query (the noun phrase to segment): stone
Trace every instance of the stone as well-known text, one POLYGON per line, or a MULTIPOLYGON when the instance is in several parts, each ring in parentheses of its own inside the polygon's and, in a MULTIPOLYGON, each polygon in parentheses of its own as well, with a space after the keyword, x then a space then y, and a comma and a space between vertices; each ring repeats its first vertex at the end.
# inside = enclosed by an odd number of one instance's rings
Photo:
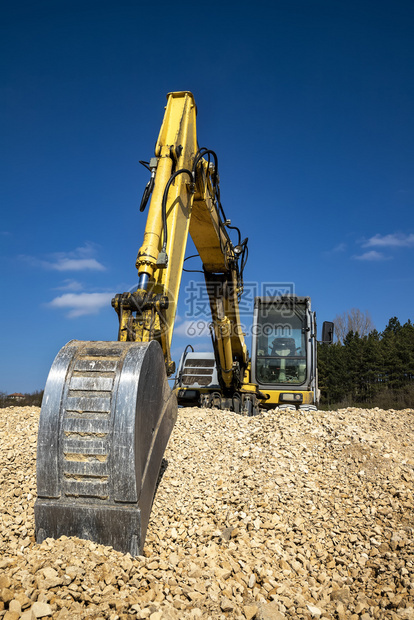
POLYGON ((258 613, 259 609, 256 605, 246 605, 244 606, 243 607, 243 612, 246 619, 247 620, 253 620, 258 613))
POLYGON ((222 597, 220 601, 220 607, 223 612, 231 612, 235 609, 235 605, 232 601, 225 597, 222 597))
POLYGON ((276 603, 266 603, 259 605, 258 620, 286 620, 286 616, 280 612, 276 603))
POLYGON ((342 588, 337 590, 333 590, 330 595, 331 600, 334 601, 339 601, 340 603, 347 604, 349 601, 350 596, 350 592, 348 588, 342 588))
POLYGON ((21 605, 19 601, 15 599, 14 599, 10 601, 9 606, 9 611, 17 612, 20 615, 22 609, 21 605))
POLYGON ((43 574, 45 579, 55 579, 57 576, 58 578, 58 572, 54 569, 50 567, 47 567, 41 570, 43 574))
POLYGON ((49 616, 52 616, 53 612, 51 607, 49 604, 42 602, 35 602, 32 606, 31 611, 35 618, 41 618, 49 616))
POLYGON ((0 590, 10 588, 12 584, 11 580, 9 576, 5 574, 1 575, 0 576, 0 590))
POLYGON ((8 588, 2 588, 0 591, 0 601, 1 601, 6 604, 10 602, 14 597, 14 591, 8 588))
POLYGON ((22 610, 24 610, 28 608, 32 603, 31 599, 22 591, 15 594, 15 599, 20 605, 22 610))
POLYGON ((232 535, 233 530, 235 530, 235 528, 231 527, 227 527, 221 532, 221 536, 223 540, 229 541, 232 535))
POLYGON ((334 411, 298 412, 294 409, 281 412, 269 411, 248 419, 229 411, 182 408, 164 456, 165 467, 154 500, 143 555, 135 558, 90 541, 67 537, 35 544, 33 507, 36 495, 36 437, 39 409, 14 407, 0 410, 0 617, 21 612, 20 620, 35 620, 39 617, 61 620, 82 620, 86 613, 94 620, 159 617, 163 620, 195 620, 207 618, 247 620, 297 618, 352 620, 385 615, 407 620, 414 620, 414 535, 407 516, 414 512, 413 492, 414 446, 412 439, 414 410, 388 411, 349 407, 334 411), (35 616, 43 609, 48 615, 35 616))
POLYGON ((20 613, 16 611, 12 611, 8 610, 3 617, 3 620, 19 620, 20 616, 20 613))

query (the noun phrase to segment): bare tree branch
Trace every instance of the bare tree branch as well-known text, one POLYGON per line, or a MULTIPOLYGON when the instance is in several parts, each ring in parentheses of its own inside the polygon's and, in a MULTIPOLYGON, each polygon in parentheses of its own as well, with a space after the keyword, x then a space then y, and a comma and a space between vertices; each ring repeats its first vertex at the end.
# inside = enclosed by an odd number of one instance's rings
POLYGON ((364 312, 357 308, 352 308, 339 315, 334 318, 335 330, 335 334, 338 342, 343 343, 346 336, 350 331, 358 333, 360 337, 368 335, 371 331, 375 329, 372 319, 368 311, 364 312))

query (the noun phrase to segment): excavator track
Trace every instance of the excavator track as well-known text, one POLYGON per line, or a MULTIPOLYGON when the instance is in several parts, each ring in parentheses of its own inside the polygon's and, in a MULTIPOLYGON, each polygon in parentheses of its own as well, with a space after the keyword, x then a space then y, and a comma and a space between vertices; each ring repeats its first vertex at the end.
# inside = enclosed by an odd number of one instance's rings
POLYGON ((37 498, 35 506, 36 539, 38 543, 49 537, 74 536, 111 546, 117 550, 134 555, 142 553, 152 503, 164 451, 177 416, 177 401, 168 384, 162 350, 158 343, 70 341, 58 354, 51 368, 45 389, 39 424, 37 459, 37 498))

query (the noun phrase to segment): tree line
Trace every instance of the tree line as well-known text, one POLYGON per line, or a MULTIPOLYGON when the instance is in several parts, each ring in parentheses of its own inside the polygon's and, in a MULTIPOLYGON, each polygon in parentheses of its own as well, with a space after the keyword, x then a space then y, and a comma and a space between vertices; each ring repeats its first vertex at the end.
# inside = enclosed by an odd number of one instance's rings
POLYGON ((402 409, 414 407, 414 326, 409 319, 403 326, 397 317, 392 317, 382 333, 373 328, 367 333, 361 333, 352 329, 341 335, 333 345, 318 344, 318 363, 319 385, 321 392, 321 406, 325 408, 359 406, 402 409))
POLYGON ((8 394, 0 391, 0 408, 3 408, 13 406, 33 406, 40 407, 42 402, 43 390, 41 391, 36 391, 32 393, 18 394, 8 394))
MULTIPOLYGON (((403 326, 396 316, 391 318, 383 332, 378 332, 374 327, 369 314, 354 308, 334 318, 336 341, 333 345, 318 344, 318 365, 319 387, 321 391, 321 407, 326 409, 351 406, 378 407, 385 409, 414 408, 414 326, 409 319, 403 326)), ((0 407, 19 406, 41 406, 43 391, 37 391, 32 393, 8 395, 0 391, 0 407)))

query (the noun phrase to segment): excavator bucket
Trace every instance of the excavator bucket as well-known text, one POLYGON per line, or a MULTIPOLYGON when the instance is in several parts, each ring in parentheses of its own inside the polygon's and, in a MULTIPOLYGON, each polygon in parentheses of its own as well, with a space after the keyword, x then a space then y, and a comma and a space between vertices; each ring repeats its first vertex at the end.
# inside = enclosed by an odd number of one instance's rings
POLYGON ((177 401, 167 382, 163 353, 159 343, 70 341, 58 354, 51 368, 45 389, 39 424, 37 456, 37 499, 35 505, 35 519, 36 541, 40 544, 46 537, 57 538, 63 535, 88 539, 134 556, 142 554, 151 507, 164 452, 177 415, 177 401))

